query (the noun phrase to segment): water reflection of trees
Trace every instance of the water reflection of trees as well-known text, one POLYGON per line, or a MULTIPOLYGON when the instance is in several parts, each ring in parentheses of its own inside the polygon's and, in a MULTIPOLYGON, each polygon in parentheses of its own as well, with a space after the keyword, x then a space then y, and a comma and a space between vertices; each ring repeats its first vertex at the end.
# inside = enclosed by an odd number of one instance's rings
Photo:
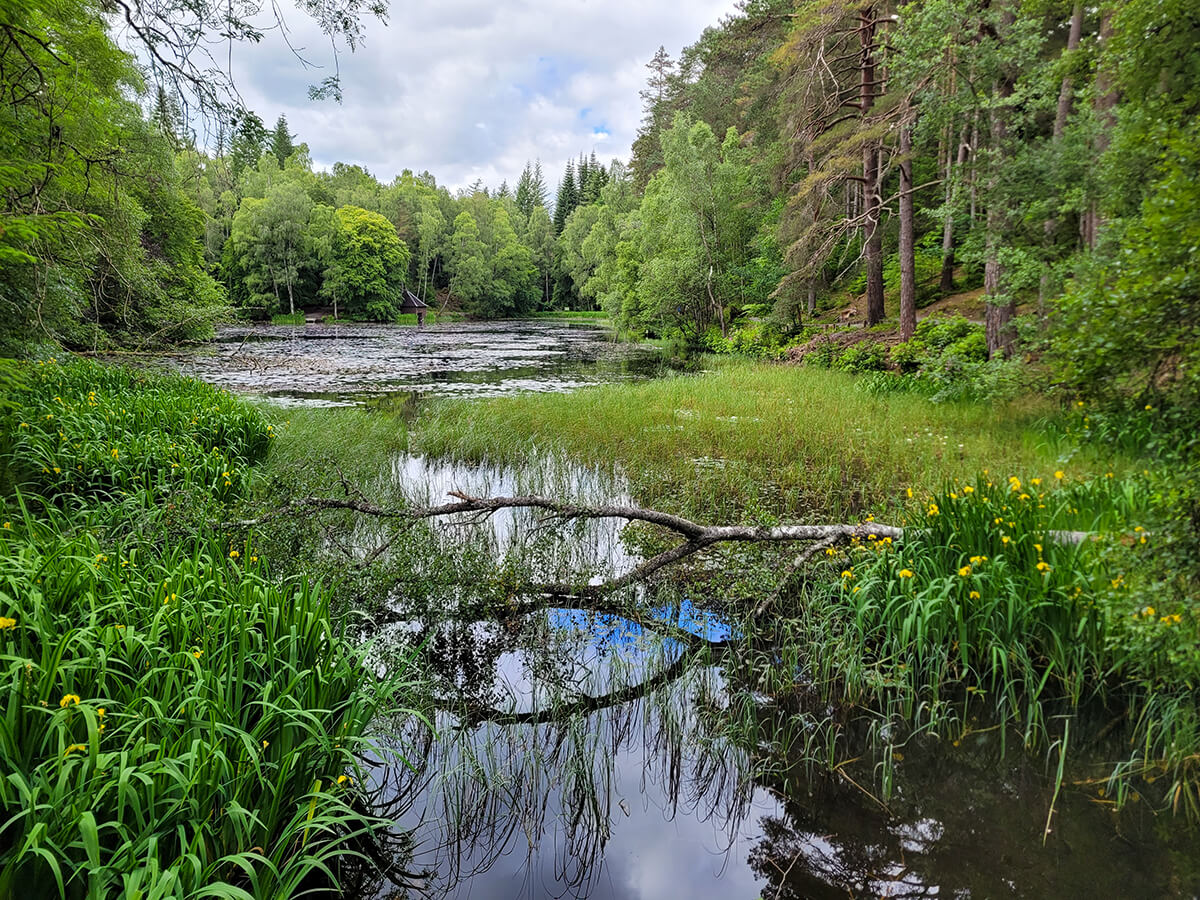
MULTIPOLYGON (((1040 852, 1048 798, 1046 773, 1013 753, 1003 761, 993 735, 978 734, 960 748, 882 737, 881 720, 863 709, 824 706, 784 631, 751 622, 738 634, 697 610, 667 584, 654 603, 642 592, 569 606, 582 598, 532 596, 513 589, 504 567, 553 583, 568 572, 588 571, 585 560, 612 560, 621 544, 614 532, 571 534, 575 547, 587 546, 581 563, 544 550, 563 536, 513 518, 496 521, 470 553, 457 543, 455 571, 421 574, 422 583, 392 593, 372 611, 369 628, 377 666, 417 656, 428 708, 436 709, 436 734, 406 714, 380 725, 385 751, 372 769, 371 799, 380 813, 403 822, 404 831, 393 850, 401 868, 428 868, 429 876, 389 888, 394 896, 454 894, 468 880, 551 859, 552 892, 582 897, 594 891, 604 873, 604 853, 627 813, 620 791, 620 776, 640 775, 639 791, 660 798, 666 815, 709 821, 731 847, 741 832, 758 836, 747 860, 765 898, 1069 895, 1097 858, 1112 858, 1111 829, 1083 809, 1059 817, 1047 852, 1040 852), (885 804, 876 786, 883 779, 893 784, 885 804)), ((1148 855, 1122 863, 1127 895, 1147 895, 1145 884, 1162 884, 1148 855)), ((388 539, 381 533, 363 533, 363 547, 388 539)), ((374 896, 382 890, 378 880, 354 896, 374 896)), ((426 547, 440 547, 431 533, 426 547)))
POLYGON ((383 814, 397 817, 418 835, 418 855, 436 872, 425 889, 432 893, 450 892, 464 880, 485 873, 507 854, 552 854, 559 891, 584 897, 603 871, 603 853, 615 823, 629 813, 615 789, 619 771, 641 773, 641 789, 661 794, 672 819, 682 803, 691 815, 736 829, 746 818, 749 785, 738 771, 739 755, 703 728, 697 709, 719 703, 721 644, 704 638, 664 640, 638 624, 570 610, 526 615, 519 629, 490 624, 432 623, 405 627, 394 636, 402 653, 422 645, 435 675, 430 687, 441 707, 437 738, 407 717, 392 723, 385 743, 414 762, 376 768, 377 792, 383 814))

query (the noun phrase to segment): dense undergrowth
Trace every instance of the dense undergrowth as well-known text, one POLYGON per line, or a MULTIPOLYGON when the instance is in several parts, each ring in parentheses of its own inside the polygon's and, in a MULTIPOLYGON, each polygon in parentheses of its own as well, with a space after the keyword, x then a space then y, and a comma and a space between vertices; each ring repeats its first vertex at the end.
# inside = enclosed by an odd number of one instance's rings
MULTIPOLYGON (((1064 759, 1072 758, 1068 722, 1081 712, 1125 736, 1126 744, 1104 778, 1109 796, 1120 804, 1135 794, 1153 804, 1200 820, 1200 729, 1195 698, 1200 682, 1200 609, 1185 591, 1164 591, 1156 575, 1164 538, 1151 480, 1143 476, 1073 479, 1060 472, 1023 483, 1017 476, 987 476, 913 500, 905 543, 867 539, 830 562, 829 578, 810 590, 788 640, 803 649, 803 666, 826 697, 874 711, 880 725, 891 722, 890 744, 917 731, 959 741, 983 722, 1033 749, 1056 748, 1064 759)), ((1088 744, 1096 735, 1077 723, 1075 739, 1088 744)))
POLYGON ((386 694, 398 686, 364 678, 360 654, 331 623, 328 591, 302 579, 273 577, 251 534, 234 538, 212 527, 250 487, 252 466, 266 456, 274 428, 253 407, 200 383, 81 362, 47 363, 17 369, 1 428, 7 492, 0 541, 0 638, 4 710, 0 749, 5 776, 0 790, 0 895, 84 897, 286 897, 327 880, 342 859, 360 852, 384 823, 361 811, 356 754, 363 749, 365 730, 386 694))

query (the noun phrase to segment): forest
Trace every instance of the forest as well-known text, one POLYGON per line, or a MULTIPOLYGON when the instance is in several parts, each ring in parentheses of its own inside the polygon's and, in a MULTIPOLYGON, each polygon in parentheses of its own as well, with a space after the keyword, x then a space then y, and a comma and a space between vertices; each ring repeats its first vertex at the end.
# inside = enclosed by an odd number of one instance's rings
MULTIPOLYGON (((640 812, 615 792, 621 758, 671 813, 737 828, 768 805, 747 860, 727 857, 763 897, 1074 894, 1105 865, 1119 894, 1189 895, 1200 888, 1200 249, 1200 14, 1184 0, 744 0, 675 56, 663 45, 647 62, 630 158, 604 159, 582 146, 558 178, 536 157, 505 181, 450 189, 429 171, 371 172, 353 159, 321 165, 284 114, 248 108, 220 55, 227 43, 252 48, 283 7, 252 0, 0 0, 0 762, 0 897, 250 897, 451 895, 508 857, 515 842, 558 895, 584 896, 602 879, 604 850, 640 812), (430 306, 432 329, 407 321, 406 291, 430 306), (407 823, 422 803, 444 846, 407 823), (521 668, 522 687, 497 687, 505 666, 521 668)), ((298 0, 295 11, 345 51, 389 14, 383 0, 298 0)), ((344 90, 336 69, 309 89, 312 102, 335 104, 344 90)))

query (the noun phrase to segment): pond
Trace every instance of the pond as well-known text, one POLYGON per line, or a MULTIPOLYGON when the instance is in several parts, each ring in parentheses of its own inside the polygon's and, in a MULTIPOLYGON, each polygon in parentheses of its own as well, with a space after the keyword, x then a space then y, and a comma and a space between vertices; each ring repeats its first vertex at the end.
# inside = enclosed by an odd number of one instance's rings
MULTIPOLYGON (((776 631, 744 632, 732 622, 720 592, 695 585, 644 600, 640 615, 558 602, 482 604, 486 583, 473 582, 465 546, 556 578, 592 584, 642 558, 635 530, 607 521, 563 525, 511 509, 486 521, 445 523, 425 537, 428 591, 396 589, 362 633, 380 672, 411 659, 436 710, 433 731, 402 710, 378 724, 379 755, 368 763, 370 795, 380 812, 399 821, 389 855, 397 865, 390 880, 366 872, 346 895, 355 899, 412 897, 533 898, 817 900, 851 897, 1200 897, 1200 852, 1174 823, 1143 814, 1136 803, 1118 818, 1096 786, 1072 775, 1054 798, 1054 755, 1029 756, 981 726, 956 743, 911 739, 885 761, 892 791, 883 797, 879 759, 853 721, 806 699, 803 670, 793 674, 798 690, 777 694, 764 691, 758 673, 782 658, 776 631), (840 730, 824 765, 810 763, 832 727, 840 730)), ((602 329, 552 320, 406 328, 374 326, 255 326, 224 329, 212 346, 161 361, 221 386, 288 404, 347 405, 406 395, 488 396, 522 390, 553 391, 652 377, 660 367, 654 349, 613 343, 602 329)), ((481 496, 536 492, 594 502, 631 502, 627 483, 554 454, 536 452, 520 470, 457 464, 407 455, 380 461, 380 472, 417 501, 443 500, 450 489, 481 496)), ((1080 771, 1103 771, 1106 749, 1080 755, 1080 771)), ((374 547, 381 537, 364 524, 350 545, 374 547)))
MULTIPOLYGON (((593 605, 509 601, 497 612, 468 587, 441 603, 397 594, 369 632, 378 668, 416 657, 437 710, 433 732, 403 716, 381 727, 370 787, 378 807, 399 821, 396 862, 406 874, 397 884, 368 879, 351 897, 583 898, 633 900, 668 897, 797 900, 854 897, 1190 897, 1200 890, 1200 866, 1186 839, 1162 841, 1164 823, 1133 806, 1118 817, 1087 776, 1106 769, 1104 749, 1082 754, 1055 798, 1053 754, 1030 756, 979 723, 956 742, 910 738, 890 758, 891 794, 883 796, 878 754, 857 722, 807 700, 803 690, 775 695, 764 689, 759 669, 780 664, 779 635, 770 626, 751 632, 732 622, 719 594, 686 585, 654 594, 638 591, 638 612, 614 613, 593 605), (832 768, 812 759, 830 725, 839 731, 832 768)), ((628 569, 640 560, 619 521, 605 520, 550 527, 539 513, 508 510, 490 521, 450 521, 434 529, 444 549, 480 542, 492 553, 557 580, 582 571, 591 583, 628 569)), ((403 455, 393 464, 392 475, 421 503, 452 486, 477 497, 541 492, 591 503, 630 501, 628 485, 556 454, 543 454, 520 469, 455 465, 403 455)))
POLYGON ((614 342, 610 332, 596 326, 559 320, 517 320, 496 322, 465 322, 419 327, 356 324, 289 326, 267 325, 227 326, 218 330, 216 340, 195 350, 158 358, 159 362, 229 390, 268 397, 285 404, 348 405, 391 395, 491 396, 519 391, 569 391, 585 385, 650 377, 660 369, 660 352, 653 346, 614 342))

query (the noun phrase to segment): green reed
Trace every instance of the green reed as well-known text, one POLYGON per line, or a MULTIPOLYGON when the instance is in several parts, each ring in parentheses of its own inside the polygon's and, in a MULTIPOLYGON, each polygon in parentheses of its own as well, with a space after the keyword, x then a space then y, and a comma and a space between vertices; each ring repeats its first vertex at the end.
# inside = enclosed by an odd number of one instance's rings
POLYGON ((0 526, 0 766, 0 896, 129 897, 289 897, 329 881, 341 860, 361 855, 388 823, 365 812, 357 760, 373 717, 401 686, 402 671, 383 683, 363 675, 362 655, 330 620, 328 590, 302 579, 273 578, 252 534, 233 538, 210 525, 165 540, 159 525, 182 505, 196 505, 200 523, 220 514, 252 484, 251 464, 265 457, 274 430, 254 408, 197 382, 74 362, 35 368, 4 419, 5 466, 20 490, 9 497, 0 526))

